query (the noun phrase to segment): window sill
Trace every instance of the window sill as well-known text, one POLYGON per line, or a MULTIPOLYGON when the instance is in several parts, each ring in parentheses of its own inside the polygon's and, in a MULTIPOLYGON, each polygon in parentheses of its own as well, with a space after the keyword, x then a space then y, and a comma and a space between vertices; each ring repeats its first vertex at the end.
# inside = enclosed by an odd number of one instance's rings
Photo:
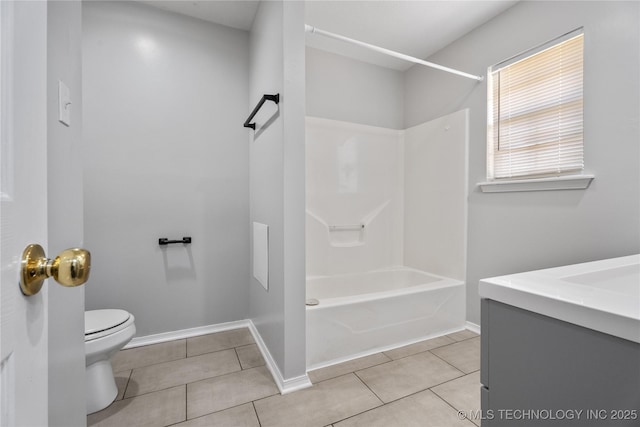
POLYGON ((485 193, 508 192, 539 191, 584 189, 588 188, 591 182, 595 177, 594 175, 587 174, 583 175, 574 175, 555 177, 515 180, 510 180, 490 181, 478 183, 477 186, 485 193))

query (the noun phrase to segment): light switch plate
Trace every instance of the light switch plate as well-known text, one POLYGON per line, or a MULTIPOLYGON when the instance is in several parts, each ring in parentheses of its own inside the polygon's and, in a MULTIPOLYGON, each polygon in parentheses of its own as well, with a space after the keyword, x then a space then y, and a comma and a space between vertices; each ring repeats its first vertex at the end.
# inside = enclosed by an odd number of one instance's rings
POLYGON ((61 81, 59 81, 59 121, 65 125, 70 126, 71 103, 70 92, 68 87, 61 81))

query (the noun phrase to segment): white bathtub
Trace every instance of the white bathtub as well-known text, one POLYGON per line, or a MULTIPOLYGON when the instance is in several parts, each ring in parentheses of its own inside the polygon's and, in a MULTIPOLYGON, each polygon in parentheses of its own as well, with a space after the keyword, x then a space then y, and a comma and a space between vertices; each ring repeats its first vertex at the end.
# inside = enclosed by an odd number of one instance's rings
POLYGON ((463 329, 465 325, 465 287, 462 281, 441 277, 404 267, 393 269, 338 276, 307 278, 307 299, 318 299, 319 305, 307 307, 306 317, 307 339, 307 369, 310 370, 441 335, 463 329))

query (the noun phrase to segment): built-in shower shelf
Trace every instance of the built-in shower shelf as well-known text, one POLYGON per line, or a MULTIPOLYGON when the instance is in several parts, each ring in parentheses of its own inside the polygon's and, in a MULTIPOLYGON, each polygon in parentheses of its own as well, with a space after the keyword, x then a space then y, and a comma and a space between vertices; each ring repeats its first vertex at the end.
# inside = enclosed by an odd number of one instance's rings
POLYGON ((365 224, 352 224, 348 225, 327 225, 329 242, 332 247, 355 247, 364 245, 364 236, 365 224))

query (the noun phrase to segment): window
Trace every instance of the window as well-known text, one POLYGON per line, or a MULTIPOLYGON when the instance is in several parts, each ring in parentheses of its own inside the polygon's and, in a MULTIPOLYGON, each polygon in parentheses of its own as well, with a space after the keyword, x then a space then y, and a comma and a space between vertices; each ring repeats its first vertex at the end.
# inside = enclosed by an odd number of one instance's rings
POLYGON ((561 176, 581 172, 584 166, 583 159, 583 35, 580 29, 535 49, 490 68, 488 84, 488 135, 487 178, 494 181, 561 176))

